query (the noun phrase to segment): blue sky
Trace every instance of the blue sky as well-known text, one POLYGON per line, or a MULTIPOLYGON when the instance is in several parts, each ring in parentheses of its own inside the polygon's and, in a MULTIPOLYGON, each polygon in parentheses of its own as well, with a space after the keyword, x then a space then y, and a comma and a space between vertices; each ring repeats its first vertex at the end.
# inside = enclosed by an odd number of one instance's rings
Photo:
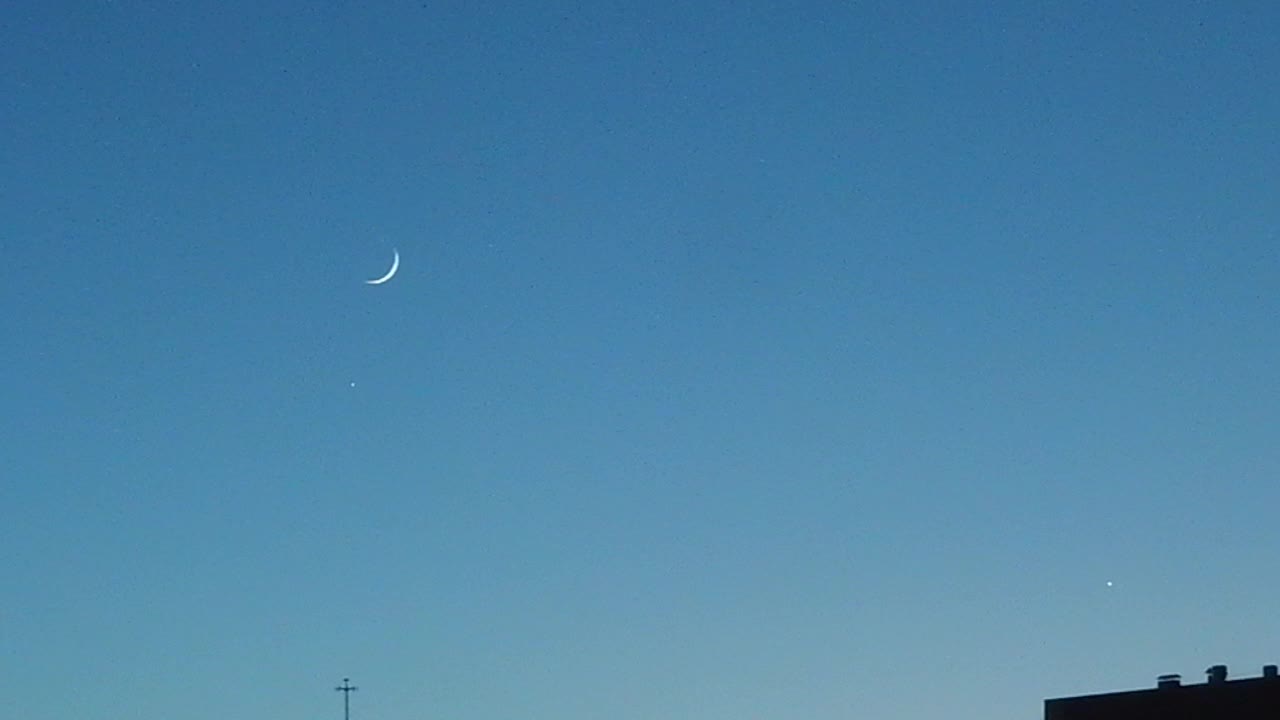
POLYGON ((0 618, 7 712, 27 720, 341 716, 340 678, 354 679, 353 718, 670 718, 1039 717, 1044 697, 1154 685, 1155 675, 1226 663, 1245 676, 1280 658, 1274 566, 1279 460, 1280 92, 1280 9, 1272 2, 539 3, 141 2, 20 3, 1 26, 0 358, 4 379, 0 618), (362 284, 385 271, 396 248, 401 271, 382 287, 362 284))

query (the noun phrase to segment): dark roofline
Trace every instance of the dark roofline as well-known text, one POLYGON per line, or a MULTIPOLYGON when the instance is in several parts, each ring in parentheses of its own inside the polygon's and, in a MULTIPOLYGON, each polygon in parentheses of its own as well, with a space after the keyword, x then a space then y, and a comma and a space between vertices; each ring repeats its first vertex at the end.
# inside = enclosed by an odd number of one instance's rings
POLYGON ((1103 697, 1133 697, 1154 694, 1182 694, 1191 693, 1214 692, 1219 688, 1226 686, 1245 686, 1257 684, 1269 684, 1278 680, 1273 677, 1256 676, 1243 678, 1231 679, 1220 682, 1208 682, 1189 685, 1181 685, 1169 687, 1154 687, 1123 691, 1095 693, 1046 699, 1045 703, 1053 703, 1103 697))

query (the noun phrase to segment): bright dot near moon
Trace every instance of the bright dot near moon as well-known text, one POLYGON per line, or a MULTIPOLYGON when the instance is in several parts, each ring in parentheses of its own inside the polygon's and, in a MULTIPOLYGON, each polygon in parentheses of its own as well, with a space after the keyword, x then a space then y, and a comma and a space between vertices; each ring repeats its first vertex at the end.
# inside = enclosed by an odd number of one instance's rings
POLYGON ((354 381, 350 383, 350 387, 354 388, 355 386, 356 388, 356 384, 354 381))
POLYGON ((1106 584, 1107 587, 1111 587, 1113 586, 1113 582, 1111 581, 1107 581, 1106 584))

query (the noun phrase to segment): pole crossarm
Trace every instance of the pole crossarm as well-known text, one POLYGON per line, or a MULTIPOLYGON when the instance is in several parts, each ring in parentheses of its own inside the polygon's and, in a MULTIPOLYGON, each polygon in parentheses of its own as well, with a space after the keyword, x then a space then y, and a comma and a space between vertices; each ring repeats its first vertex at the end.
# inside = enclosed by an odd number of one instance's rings
POLYGON ((350 720, 350 706, 349 701, 351 692, 358 690, 358 687, 351 685, 349 678, 343 678, 343 685, 335 687, 335 691, 339 691, 343 693, 344 697, 344 720, 350 720))

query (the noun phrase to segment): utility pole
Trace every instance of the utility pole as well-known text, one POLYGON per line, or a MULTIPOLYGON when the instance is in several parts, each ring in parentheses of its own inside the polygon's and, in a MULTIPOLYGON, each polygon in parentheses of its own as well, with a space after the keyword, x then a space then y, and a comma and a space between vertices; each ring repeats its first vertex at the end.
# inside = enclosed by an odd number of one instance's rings
POLYGON ((344 693, 344 720, 350 720, 349 705, 350 692, 358 690, 358 688, 350 684, 349 678, 343 678, 343 684, 340 686, 335 688, 335 691, 340 691, 344 693))

